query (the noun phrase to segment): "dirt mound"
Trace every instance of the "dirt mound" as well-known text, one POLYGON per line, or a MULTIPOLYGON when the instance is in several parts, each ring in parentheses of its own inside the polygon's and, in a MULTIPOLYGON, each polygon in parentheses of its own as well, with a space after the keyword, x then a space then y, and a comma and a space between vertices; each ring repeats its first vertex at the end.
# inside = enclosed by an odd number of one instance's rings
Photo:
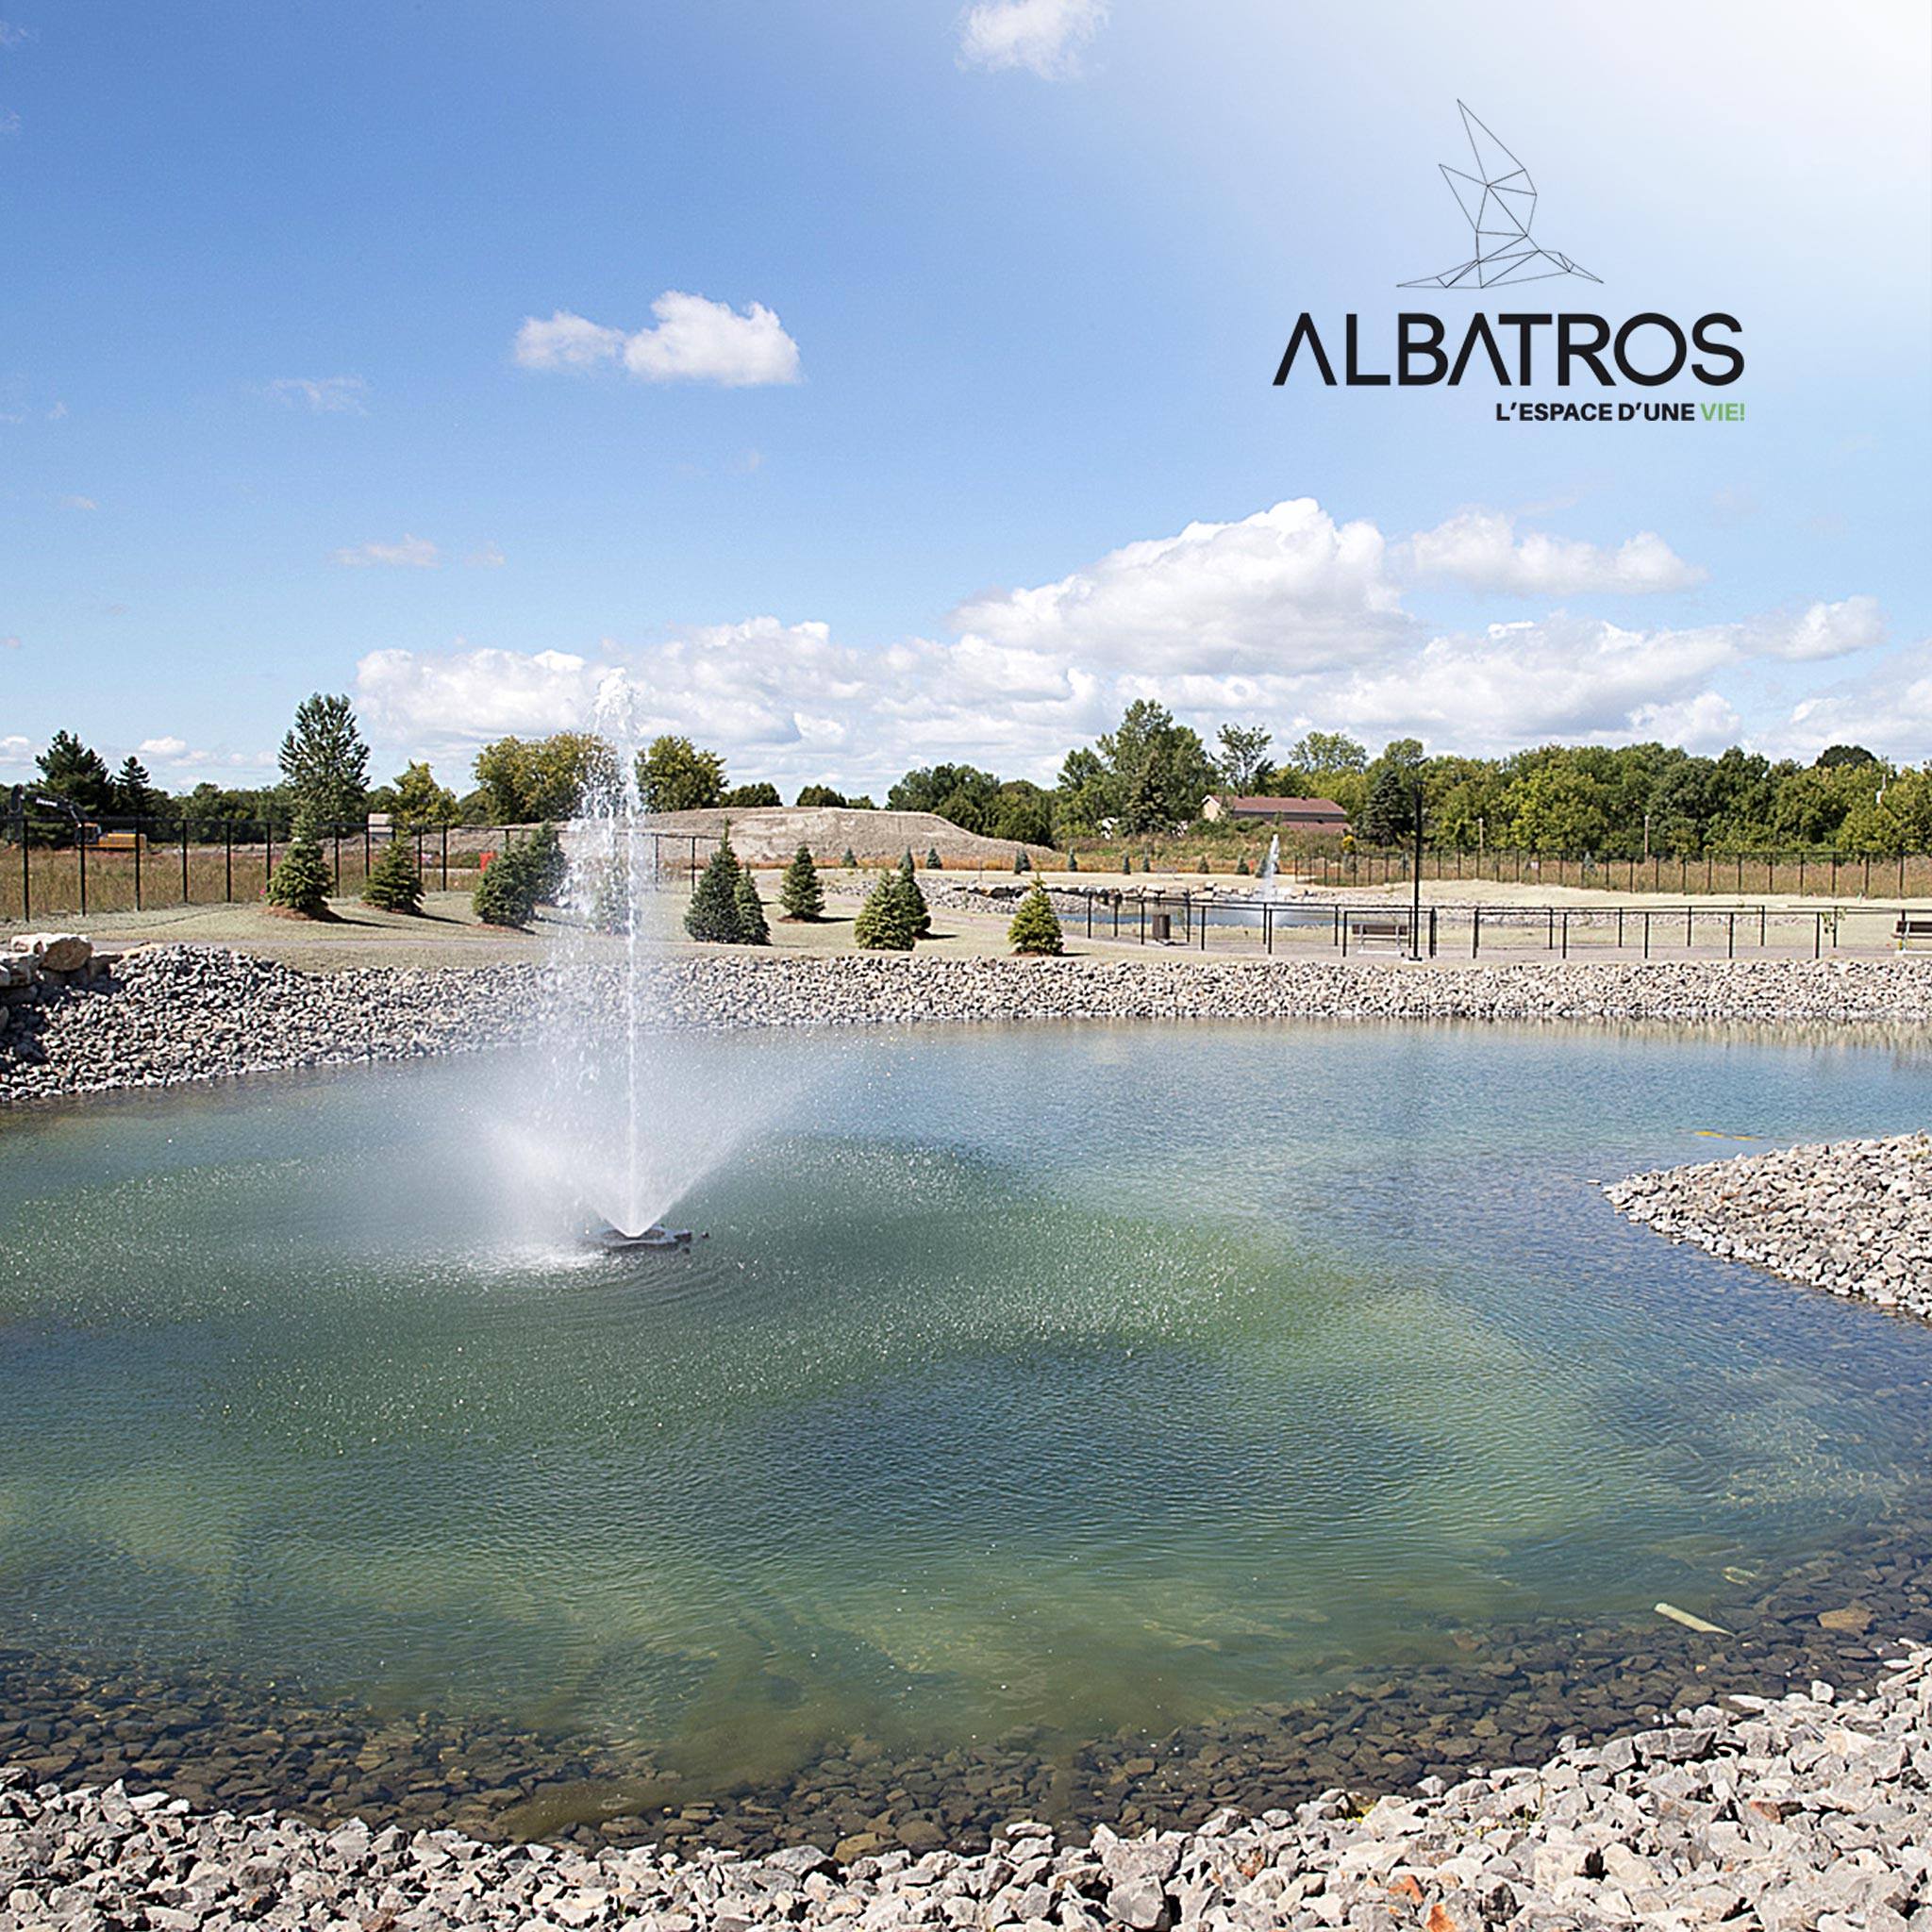
MULTIPOLYGON (((894 861, 909 849, 922 867, 930 849, 937 849, 944 864, 1010 870, 1018 844, 969 832, 932 813, 843 808, 756 808, 732 809, 713 808, 651 815, 641 822, 646 830, 665 836, 685 835, 713 841, 728 827, 733 847, 741 858, 762 864, 789 861, 802 841, 822 864, 837 864, 849 848, 862 864, 894 861)), ((1058 863, 1052 849, 1031 844, 1024 847, 1034 867, 1058 863)))

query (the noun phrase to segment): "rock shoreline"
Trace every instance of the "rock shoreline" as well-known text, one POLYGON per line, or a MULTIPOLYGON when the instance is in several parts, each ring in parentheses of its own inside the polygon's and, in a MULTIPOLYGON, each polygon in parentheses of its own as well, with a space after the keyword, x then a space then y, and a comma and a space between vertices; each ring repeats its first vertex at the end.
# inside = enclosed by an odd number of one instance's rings
MULTIPOLYGON (((650 989, 665 1025, 711 1028, 1090 1021, 1345 1021, 1932 1026, 1932 965, 1922 959, 1716 962, 1527 963, 1437 970, 1292 960, 1049 959, 780 955, 722 950, 714 957, 663 958, 650 968, 650 989)), ((0 1103, 213 1079, 255 1073, 402 1059, 527 1042, 557 1003, 608 1004, 608 968, 557 969, 527 961, 443 970, 366 969, 314 974, 217 948, 172 945, 128 955, 108 977, 86 987, 52 988, 0 1011, 0 1103)))
POLYGON ((328 1830, 271 1813, 198 1812, 166 1793, 35 1786, 22 1770, 0 1770, 0 1932, 44 1926, 142 1926, 154 1932, 218 1932, 242 1924, 433 1932, 454 1926, 651 1926, 655 1932, 748 1932, 753 1925, 1058 1927, 1063 1931, 1361 1927, 1363 1932, 1522 1932, 1610 1924, 1758 1926, 1764 1932, 1920 1932, 1932 1926, 1932 1651, 1892 1659, 1870 1692, 1843 1700, 1824 1682, 1775 1700, 1740 1694, 1677 1710, 1666 1724, 1590 1746, 1568 1744, 1541 1765, 1493 1769, 1365 1805, 1342 1790, 1253 1818, 1224 1808, 1197 1828, 1123 1837, 1103 1825, 1076 1848, 1039 1823, 1014 1821, 983 1854, 898 1850, 840 1859, 808 1843, 749 1857, 724 1852, 489 1843, 448 1829, 408 1832, 353 1820, 328 1830))
POLYGON ((1932 1321, 1932 1137, 1923 1133, 1794 1148, 1645 1174, 1607 1185, 1603 1192, 1619 1212, 1676 1242, 1690 1242, 1715 1255, 1761 1268, 1782 1278, 1932 1321))

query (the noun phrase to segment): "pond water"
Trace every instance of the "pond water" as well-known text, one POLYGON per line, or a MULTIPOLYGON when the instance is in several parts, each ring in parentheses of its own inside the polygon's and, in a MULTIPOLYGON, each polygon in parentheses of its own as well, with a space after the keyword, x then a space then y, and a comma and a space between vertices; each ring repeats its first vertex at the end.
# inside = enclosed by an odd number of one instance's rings
POLYGON ((227 1740, 218 1790, 525 1827, 612 1818, 749 1833, 974 1824, 1033 1804, 1250 1796, 1295 1758, 1295 1726, 1332 1753, 1379 1694, 1409 1711, 1374 1751, 1393 1778, 1471 1753, 1465 1734, 1533 1744, 1563 1718, 1533 1691, 1538 1657, 1574 1691, 1644 1664, 1673 1685, 1707 1663, 1808 1671, 1818 1643, 1866 1658, 1861 1629, 1820 1630, 1819 1607, 1875 1606, 1872 1639, 1919 1618, 1932 1418, 1932 1334, 1664 1243, 1615 1218, 1591 1184, 1639 1168, 1923 1124, 1925 1047, 1546 1030, 1141 1027, 686 1039, 658 1047, 654 1080, 682 1100, 679 1222, 709 1234, 685 1255, 587 1258, 556 1207, 557 1150, 531 1150, 529 1064, 503 1058, 123 1100, 0 1121, 0 1748, 48 1753, 46 1769, 173 1768, 227 1740), (1653 1615, 1662 1599, 1740 1633, 1699 1640, 1653 1615))

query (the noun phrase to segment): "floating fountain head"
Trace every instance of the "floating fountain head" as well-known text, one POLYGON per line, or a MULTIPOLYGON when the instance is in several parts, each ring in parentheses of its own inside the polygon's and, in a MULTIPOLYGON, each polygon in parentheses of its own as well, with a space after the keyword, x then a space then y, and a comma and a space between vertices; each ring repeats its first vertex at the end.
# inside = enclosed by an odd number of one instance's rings
POLYGON ((586 1245, 608 1254, 620 1254, 643 1250, 675 1251, 688 1247, 694 1238, 691 1230, 674 1230, 656 1223, 639 1233, 631 1234, 608 1224, 591 1231, 586 1238, 586 1245))

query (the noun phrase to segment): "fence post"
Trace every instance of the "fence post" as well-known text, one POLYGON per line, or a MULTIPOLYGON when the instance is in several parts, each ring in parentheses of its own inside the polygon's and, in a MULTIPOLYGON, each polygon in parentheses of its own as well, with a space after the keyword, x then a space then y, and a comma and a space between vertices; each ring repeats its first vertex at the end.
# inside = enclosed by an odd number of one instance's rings
POLYGON ((1481 908, 1479 905, 1473 908, 1472 923, 1472 959, 1478 956, 1479 948, 1481 908))
POLYGON ((448 851, 449 828, 446 820, 441 825, 441 890, 446 892, 448 889, 448 851))
POLYGON ((1617 948, 1621 952, 1624 942, 1624 908, 1620 906, 1617 910, 1617 948))
POLYGON ((181 844, 180 848, 181 863, 182 903, 185 907, 191 903, 190 878, 190 859, 188 820, 184 811, 181 823, 181 844))
POLYGON ((1643 932, 1642 958, 1647 960, 1650 955, 1651 924, 1652 914, 1646 908, 1643 914, 1643 932))
POLYGON ((1727 958, 1735 958, 1735 928, 1736 915, 1734 910, 1727 915, 1727 958))
POLYGON ((1760 908, 1760 950, 1764 949, 1767 944, 1767 909, 1761 903, 1760 908))
POLYGON ((137 817, 134 827, 134 903, 137 913, 143 909, 142 879, 142 821, 137 817))
POLYGON ((1428 909, 1428 956, 1432 958, 1437 956, 1438 944, 1438 908, 1432 904, 1428 909))
POLYGON ((1561 958, 1567 960, 1568 941, 1568 908, 1564 908, 1561 917, 1561 958))
POLYGON ((233 903, 232 859, 233 856, 233 823, 224 820, 225 857, 225 902, 233 903))
POLYGON ((21 823, 22 887, 22 919, 25 924, 31 919, 30 878, 30 840, 26 816, 23 813, 21 823))
POLYGON ((1814 910, 1814 961, 1822 957, 1822 913, 1814 910))
POLYGON ((1271 903, 1264 903, 1264 945, 1266 954, 1271 958, 1273 954, 1273 933, 1272 929, 1273 907, 1271 903))
POLYGON ((1686 944, 1687 952, 1692 949, 1692 929, 1693 908, 1687 905, 1686 909, 1686 944))
POLYGON ((78 868, 78 891, 80 914, 84 917, 87 912, 87 891, 86 841, 84 832, 77 829, 75 834, 78 868))

